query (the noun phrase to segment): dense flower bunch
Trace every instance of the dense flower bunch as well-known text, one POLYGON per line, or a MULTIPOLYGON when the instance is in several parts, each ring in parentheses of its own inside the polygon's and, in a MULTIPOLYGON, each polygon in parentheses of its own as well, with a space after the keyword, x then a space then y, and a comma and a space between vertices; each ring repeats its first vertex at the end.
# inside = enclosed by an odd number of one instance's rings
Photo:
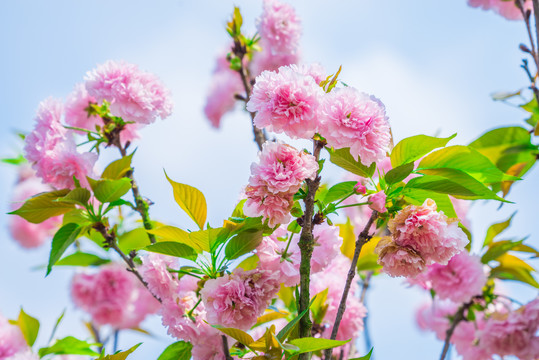
POLYGON ((76 306, 89 313, 94 323, 98 325, 110 325, 114 328, 121 329, 136 328, 146 316, 157 311, 158 303, 137 280, 134 275, 126 271, 122 266, 116 265, 102 266, 97 273, 79 273, 74 276, 71 286, 71 295, 76 306))

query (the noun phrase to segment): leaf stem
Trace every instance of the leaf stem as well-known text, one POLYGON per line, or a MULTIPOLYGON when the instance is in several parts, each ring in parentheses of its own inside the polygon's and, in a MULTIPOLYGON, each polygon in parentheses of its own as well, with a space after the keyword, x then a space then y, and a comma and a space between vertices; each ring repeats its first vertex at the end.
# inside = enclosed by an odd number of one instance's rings
MULTIPOLYGON (((372 225, 378 216, 378 211, 373 211, 363 230, 359 235, 356 241, 354 253, 341 299, 338 309, 337 315, 332 330, 330 339, 334 340, 336 339, 339 327, 346 308, 346 303, 352 282, 356 274, 356 268, 360 252, 364 244, 365 244, 370 240, 371 236, 369 232, 372 225)), ((332 349, 328 349, 324 352, 326 360, 332 359, 331 358, 332 349)))

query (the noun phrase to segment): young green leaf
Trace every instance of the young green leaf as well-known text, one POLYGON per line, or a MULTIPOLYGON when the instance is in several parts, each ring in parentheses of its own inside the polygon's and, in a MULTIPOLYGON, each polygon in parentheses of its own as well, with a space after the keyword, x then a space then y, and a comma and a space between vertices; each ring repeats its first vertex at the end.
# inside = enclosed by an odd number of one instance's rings
POLYGON ((82 229, 78 224, 74 223, 70 223, 61 227, 56 233, 53 238, 52 242, 52 246, 49 258, 46 275, 50 274, 52 268, 61 257, 65 251, 76 239, 80 233, 82 229))
MULTIPOLYGON (((179 228, 172 226, 164 226, 151 230, 147 230, 147 232, 156 236, 163 241, 170 241, 182 243, 187 245, 193 248, 198 252, 202 252, 204 249, 197 242, 192 240, 189 233, 179 228)), ((207 250, 209 252, 209 245, 207 250)))
POLYGON ((177 203, 195 222, 199 227, 202 230, 206 221, 207 213, 207 206, 205 197, 199 190, 191 186, 175 182, 176 181, 171 180, 165 172, 165 175, 167 179, 172 186, 173 190, 174 198, 177 203))
POLYGON ((60 259, 56 262, 55 266, 84 266, 82 267, 91 266, 96 266, 108 263, 110 262, 110 260, 102 258, 96 255, 79 251, 60 259))
POLYGON ((427 190, 418 189, 406 187, 405 190, 405 198, 410 204, 417 205, 422 205, 426 199, 430 198, 435 201, 438 211, 443 211, 445 215, 451 218, 456 218, 458 217, 456 213, 452 202, 447 194, 444 194, 427 190))
POLYGON ((363 177, 370 178, 374 173, 377 165, 373 162, 370 166, 366 166, 361 163, 361 161, 356 160, 350 153, 350 148, 345 148, 333 150, 328 148, 327 149, 330 155, 330 161, 336 165, 352 173, 363 177))
POLYGON ((227 259, 232 260, 252 251, 259 245, 262 240, 263 234, 262 230, 251 229, 242 232, 237 235, 230 240, 225 249, 225 255, 227 259))
POLYGON ((496 260, 496 259, 517 247, 522 244, 523 240, 518 241, 503 241, 490 243, 488 249, 485 254, 481 258, 481 262, 486 264, 492 260, 496 260))
POLYGON ((99 356, 99 354, 91 348, 94 346, 99 345, 86 342, 70 336, 61 339, 57 340, 54 344, 48 347, 41 348, 39 351, 39 356, 42 357, 49 354, 62 355, 66 354, 73 355, 99 356))
POLYGON ((326 204, 334 201, 339 200, 353 193, 354 191, 354 187, 357 183, 357 181, 345 181, 347 182, 342 182, 335 185, 330 188, 326 194, 323 200, 326 204))
POLYGON ((397 183, 404 180, 407 176, 409 176, 414 169, 414 164, 415 163, 411 162, 399 166, 387 172, 384 178, 387 184, 390 185, 397 183))
POLYGON ((249 346, 250 344, 255 342, 253 338, 247 333, 239 329, 222 327, 217 325, 213 325, 213 327, 236 340, 242 344, 246 346, 249 346))
POLYGON ((406 138, 400 141, 394 148, 390 156, 392 167, 395 168, 404 164, 417 160, 426 154, 437 148, 443 147, 452 139, 457 135, 453 134, 452 136, 445 138, 438 138, 425 135, 418 135, 406 138))
POLYGON ((178 341, 168 346, 160 355, 157 360, 190 360, 191 356, 192 345, 190 343, 183 341, 178 341))
POLYGON ((229 230, 225 228, 211 228, 211 229, 196 231, 189 233, 190 241, 196 244, 196 248, 208 252, 214 251, 218 245, 226 240, 229 234, 229 230))
POLYGON ((195 250, 189 246, 181 243, 169 241, 163 241, 165 242, 160 242, 145 247, 144 249, 147 251, 178 257, 184 258, 190 260, 195 261, 197 257, 197 254, 195 250))
POLYGON ((374 348, 372 347, 369 352, 365 355, 361 357, 350 359, 351 360, 370 360, 372 355, 373 351, 374 348))
POLYGON ((124 253, 128 253, 133 250, 139 250, 151 244, 146 231, 144 228, 136 228, 132 230, 122 234, 118 236, 118 246, 124 253))
POLYGON ((108 180, 108 179, 89 182, 94 192, 95 197, 102 203, 108 203, 116 201, 120 199, 124 195, 131 189, 131 180, 127 178, 123 178, 116 180, 108 180))
POLYGON ((39 194, 29 199, 18 209, 9 213, 20 216, 31 223, 40 223, 52 217, 66 213, 74 209, 75 205, 71 203, 55 201, 59 198, 66 196, 71 191, 68 189, 65 189, 39 194))
POLYGON ((125 156, 111 163, 106 167, 101 176, 101 179, 118 180, 122 178, 131 170, 131 166, 132 158, 135 152, 135 151, 129 155, 125 156))
POLYGON ((326 339, 322 338, 305 337, 292 340, 289 343, 299 348, 299 351, 292 352, 295 354, 298 354, 323 350, 333 348, 344 345, 350 341, 350 340, 343 341, 326 339))
POLYGON ((259 260, 258 256, 255 254, 246 258, 239 264, 236 267, 241 268, 246 271, 252 270, 257 268, 259 260))
POLYGON ((502 222, 494 224, 489 227, 484 241, 483 246, 484 247, 488 245, 493 241, 495 237, 501 233, 510 226, 512 220, 516 213, 513 213, 508 219, 502 222))
POLYGON ((90 191, 84 188, 76 188, 72 190, 65 196, 59 198, 54 201, 60 202, 78 204, 84 206, 86 206, 91 195, 90 191))
POLYGON ((140 343, 139 343, 128 350, 111 355, 103 356, 100 357, 99 360, 124 360, 132 353, 142 344, 140 343))
POLYGON ((30 348, 34 344, 37 338, 40 326, 40 324, 38 320, 24 312, 25 311, 21 308, 17 321, 17 324, 21 331, 27 343, 30 348))

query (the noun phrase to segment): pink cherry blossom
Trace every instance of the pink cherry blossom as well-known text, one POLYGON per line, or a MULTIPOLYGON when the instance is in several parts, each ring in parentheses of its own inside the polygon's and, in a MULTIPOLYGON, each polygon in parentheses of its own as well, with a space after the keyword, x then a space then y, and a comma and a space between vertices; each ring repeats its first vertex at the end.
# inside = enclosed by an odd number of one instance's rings
POLYGON ((250 217, 257 217, 262 216, 262 221, 268 220, 269 227, 274 227, 279 224, 287 223, 291 220, 290 211, 293 205, 293 200, 294 192, 274 194, 268 191, 265 186, 259 186, 255 187, 247 186, 245 192, 247 199, 243 209, 245 214, 250 217))
POLYGON ((505 314, 495 313, 486 321, 485 328, 480 333, 480 338, 479 343, 482 348, 500 356, 514 355, 523 360, 533 360, 539 358, 539 336, 536 335, 539 328, 539 297, 516 311, 505 314))
MULTIPOLYGON (((205 337, 203 342, 194 343, 191 351, 192 359, 195 360, 226 360, 223 350, 223 344, 221 335, 216 334, 209 337, 205 337)), ((229 347, 231 344, 229 341, 229 347)))
MULTIPOLYGON (((41 223, 37 224, 33 224, 18 216, 10 216, 8 225, 11 236, 23 247, 28 248, 33 248, 38 247, 45 243, 47 239, 50 239, 61 222, 61 217, 55 217, 48 219, 41 223)), ((11 208, 14 210, 22 205, 24 201, 37 194, 43 192, 50 191, 51 189, 34 176, 32 176, 17 184, 13 191, 13 196, 11 208)))
POLYGON ((0 315, 0 360, 7 359, 14 355, 18 353, 23 352, 29 349, 27 344, 19 327, 11 324, 5 318, 0 315))
POLYGON ((389 125, 385 111, 385 107, 380 100, 351 87, 345 87, 334 90, 325 96, 322 103, 319 132, 327 141, 328 145, 337 149, 344 148, 350 148, 350 154, 361 161, 364 165, 368 166, 373 162, 381 161, 389 150, 391 137, 389 125))
POLYGON ((279 289, 280 285, 276 278, 271 273, 261 270, 244 271, 241 269, 237 269, 231 274, 215 279, 207 280, 200 292, 201 297, 207 311, 207 319, 210 324, 218 324, 227 327, 233 327, 244 330, 249 328, 256 323, 257 319, 263 312, 279 289))
POLYGON ((269 45, 272 54, 292 54, 296 52, 298 47, 301 34, 301 26, 299 17, 297 16, 293 7, 287 4, 274 0, 264 0, 264 10, 257 22, 257 27, 261 38, 269 45))
POLYGON ((421 306, 416 313, 416 321, 421 330, 429 330, 434 331, 438 339, 445 340, 446 332, 450 325, 449 317, 455 315, 458 310, 458 304, 446 300, 444 301, 437 300, 432 303, 428 303, 421 306))
POLYGON ((310 76, 314 79, 317 84, 319 84, 326 79, 326 72, 322 65, 318 63, 313 63, 309 64, 303 64, 299 65, 295 64, 290 65, 290 68, 297 73, 305 75, 310 76))
POLYGON ((245 92, 241 78, 238 72, 230 69, 228 60, 226 59, 226 55, 220 55, 217 60, 217 65, 213 73, 209 90, 206 99, 206 103, 204 107, 204 113, 214 128, 219 128, 221 119, 225 114, 233 109, 236 103, 235 94, 243 94, 245 92))
POLYGON ((432 288, 441 299, 449 299, 457 303, 462 303, 470 301, 473 296, 482 294, 482 289, 486 283, 487 278, 483 270, 483 266, 479 258, 471 255, 465 251, 462 252, 452 257, 447 265, 434 264, 430 266, 426 275, 432 284, 432 288))
POLYGON ((279 142, 266 142, 258 155, 258 161, 251 164, 251 176, 249 180, 250 186, 255 187, 264 186, 270 192, 275 194, 282 193, 296 193, 305 179, 309 179, 314 180, 317 174, 318 168, 318 164, 313 156, 283 143, 279 142))
POLYGON ((278 280, 286 286, 294 286, 298 284, 300 279, 299 267, 301 256, 297 243, 299 235, 293 236, 290 245, 286 251, 286 255, 283 256, 288 242, 286 226, 280 226, 272 235, 264 237, 262 241, 256 250, 257 255, 259 259, 258 266, 259 269, 271 272, 278 276, 278 280))
POLYGON ((80 83, 75 86, 75 87, 72 93, 67 97, 65 107, 65 122, 71 126, 95 131, 97 125, 103 126, 103 123, 99 117, 95 115, 88 116, 88 112, 86 109, 90 103, 97 103, 96 99, 88 94, 84 84, 80 83))
POLYGON ((138 269, 139 273, 148 285, 148 289, 156 296, 162 300, 168 299, 172 299, 178 288, 179 282, 168 270, 169 268, 176 269, 177 265, 177 259, 163 255, 153 253, 149 253, 142 257, 142 264, 138 269))
MULTIPOLYGON (((500 0, 468 0, 468 4, 473 7, 478 7, 484 10, 492 10, 505 18, 509 20, 522 20, 522 14, 516 6, 514 1, 500 0)), ((533 6, 531 0, 523 0, 524 4, 524 9, 533 11, 533 6)))
POLYGON ((370 209, 376 211, 380 213, 383 213, 387 211, 387 209, 385 205, 386 203, 386 194, 382 191, 381 191, 374 194, 369 197, 369 202, 371 203, 369 206, 370 209))
POLYGON ((450 219, 441 212, 436 212, 436 203, 431 199, 427 199, 422 206, 409 205, 398 213, 395 217, 389 221, 388 226, 397 245, 410 248, 422 257, 427 265, 434 263, 446 265, 453 256, 463 250, 466 245, 469 241, 454 219, 450 219))
POLYGON ((67 137, 63 143, 59 143, 38 162, 34 164, 37 176, 41 177, 44 182, 58 189, 71 188, 75 188, 73 177, 77 178, 83 187, 88 187, 87 176, 92 177, 95 163, 97 160, 97 154, 88 152, 83 153, 79 153, 72 137, 67 137))
POLYGON ((262 50, 253 54, 253 59, 249 65, 250 72, 252 76, 256 76, 260 75, 264 71, 277 71, 280 67, 295 64, 299 62, 300 58, 299 51, 292 53, 276 54, 272 54, 271 49, 271 45, 262 38, 259 44, 262 50))
POLYGON ((63 112, 63 106, 60 100, 49 98, 40 103, 35 120, 35 126, 33 131, 26 136, 24 150, 26 159, 31 163, 38 162, 56 147, 56 145, 63 142, 65 138, 67 130, 61 124, 61 120, 63 112))
POLYGON ((312 273, 316 273, 325 270, 336 257, 340 254, 340 250, 343 240, 339 235, 339 228, 336 226, 332 226, 325 223, 313 227, 313 234, 315 245, 311 261, 311 269, 312 273))
POLYGON ((124 121, 146 125, 152 123, 158 118, 164 119, 170 115, 173 107, 169 90, 165 88, 161 82, 155 75, 142 71, 135 65, 122 61, 114 61, 110 60, 85 74, 85 84, 88 94, 100 102, 106 100, 111 104, 110 108, 112 115, 122 117, 124 121))
POLYGON ((375 249, 375 252, 379 255, 378 264, 382 265, 384 272, 393 277, 397 277, 401 276, 413 278, 425 271, 426 266, 425 261, 418 252, 417 252, 412 248, 399 245, 392 240, 391 237, 385 237, 380 240, 375 249))
POLYGON ((363 185, 359 180, 355 186, 354 185, 354 190, 356 194, 358 194, 362 195, 366 194, 366 189, 365 185, 363 185))
POLYGON ((257 77, 250 100, 247 104, 247 111, 256 112, 254 123, 258 128, 266 128, 270 131, 282 133, 294 138, 311 138, 316 132, 318 128, 318 110, 323 91, 316 83, 313 77, 301 74, 284 65, 277 72, 265 71, 257 77))

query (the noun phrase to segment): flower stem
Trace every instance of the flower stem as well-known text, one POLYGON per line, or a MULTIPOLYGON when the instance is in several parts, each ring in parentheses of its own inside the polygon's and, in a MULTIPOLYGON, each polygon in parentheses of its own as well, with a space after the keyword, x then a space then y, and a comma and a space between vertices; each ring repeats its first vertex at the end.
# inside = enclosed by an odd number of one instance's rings
MULTIPOLYGON (((353 280, 356 274, 356 268, 360 252, 364 244, 368 242, 371 237, 369 234, 370 228, 378 216, 378 211, 373 211, 368 221, 363 230, 359 235, 356 241, 354 253, 341 299, 338 309, 337 315, 335 320, 330 338, 334 340, 336 339, 340 323, 344 314, 347 299, 351 286, 353 280)), ((327 360, 331 359, 332 348, 325 351, 325 359, 327 360)))
MULTIPOLYGON (((310 275, 312 254, 314 249, 313 228, 313 223, 315 196, 320 184, 320 175, 313 180, 307 179, 306 182, 308 190, 304 200, 305 208, 303 219, 302 229, 298 245, 301 251, 300 274, 300 292, 299 307, 298 314, 308 309, 310 298, 310 275)), ((311 323, 309 312, 301 318, 299 325, 299 337, 307 337, 311 336, 312 321, 311 323)), ((314 139, 314 144, 313 155, 318 162, 321 150, 324 147, 325 143, 314 139)), ((304 353, 299 355, 299 360, 306 360, 310 359, 310 353, 304 353)))
POLYGON ((233 360, 233 358, 230 354, 229 352, 228 343, 227 339, 225 335, 222 335, 223 348, 224 354, 226 360, 233 360))
POLYGON ((455 315, 452 323, 450 328, 446 330, 446 335, 443 349, 441 355, 440 360, 445 360, 447 354, 449 350, 450 340, 453 334, 455 329, 459 323, 465 319, 464 314, 467 309, 474 303, 471 300, 470 302, 463 304, 459 309, 455 315))

